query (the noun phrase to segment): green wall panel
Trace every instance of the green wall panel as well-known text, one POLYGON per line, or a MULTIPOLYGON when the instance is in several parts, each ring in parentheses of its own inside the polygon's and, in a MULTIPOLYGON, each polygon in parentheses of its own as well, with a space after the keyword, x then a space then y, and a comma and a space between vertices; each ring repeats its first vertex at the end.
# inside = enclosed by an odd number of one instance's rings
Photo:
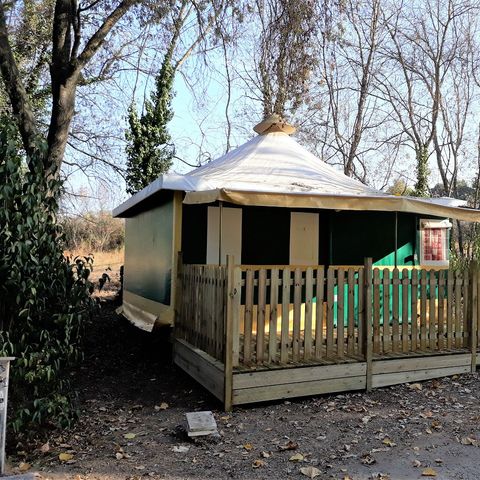
MULTIPOLYGON (((362 265, 365 257, 372 257, 374 265, 380 266, 395 265, 395 212, 369 212, 343 211, 341 212, 332 212, 330 221, 331 235, 331 263, 337 265, 362 265)), ((399 266, 406 266, 413 265, 416 245, 416 215, 398 213, 398 246, 397 261, 399 266)))
POLYGON ((139 213, 134 217, 126 219, 125 232, 125 257, 124 288, 131 292, 154 301, 169 305, 171 288, 172 251, 173 231, 173 198, 150 210, 139 213))

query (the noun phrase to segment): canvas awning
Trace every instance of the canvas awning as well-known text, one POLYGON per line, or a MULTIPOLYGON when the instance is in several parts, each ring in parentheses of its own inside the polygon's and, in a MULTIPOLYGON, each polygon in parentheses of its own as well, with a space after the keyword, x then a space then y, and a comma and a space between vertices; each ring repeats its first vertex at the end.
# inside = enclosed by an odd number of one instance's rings
POLYGON ((223 156, 184 175, 168 174, 161 177, 114 210, 114 216, 128 216, 130 210, 161 190, 175 190, 187 192, 183 203, 192 204, 211 203, 219 200, 240 205, 246 205, 345 210, 398 211, 452 218, 468 221, 480 222, 480 211, 459 206, 459 201, 452 199, 422 199, 414 197, 396 196, 377 190, 347 176, 342 172, 313 155, 286 133, 276 132, 259 135, 223 156))

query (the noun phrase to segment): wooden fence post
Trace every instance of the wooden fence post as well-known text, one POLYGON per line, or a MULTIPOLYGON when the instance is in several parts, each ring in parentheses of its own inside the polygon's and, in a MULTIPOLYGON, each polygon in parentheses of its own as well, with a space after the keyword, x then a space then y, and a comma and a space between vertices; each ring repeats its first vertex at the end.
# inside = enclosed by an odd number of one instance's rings
POLYGON ((366 390, 370 391, 372 387, 372 359, 373 355, 372 334, 372 258, 365 258, 364 263, 364 280, 365 284, 364 293, 364 348, 366 364, 366 390))
POLYGON ((182 252, 178 252, 177 259, 177 263, 175 271, 175 277, 173 280, 176 284, 175 288, 174 307, 174 326, 175 326, 177 319, 180 315, 182 301, 183 291, 183 282, 182 278, 183 270, 183 259, 182 252))
POLYGON ((230 255, 227 255, 227 278, 226 301, 225 329, 224 368, 224 405, 225 411, 231 411, 232 407, 233 385, 233 360, 234 310, 234 297, 240 293, 235 290, 234 265, 234 257, 230 255))
POLYGON ((474 261, 471 266, 470 272, 471 282, 471 292, 470 299, 471 303, 470 316, 471 321, 470 324, 470 337, 471 359, 471 372, 475 373, 476 369, 477 351, 477 341, 478 311, 478 273, 479 275, 478 263, 474 261))

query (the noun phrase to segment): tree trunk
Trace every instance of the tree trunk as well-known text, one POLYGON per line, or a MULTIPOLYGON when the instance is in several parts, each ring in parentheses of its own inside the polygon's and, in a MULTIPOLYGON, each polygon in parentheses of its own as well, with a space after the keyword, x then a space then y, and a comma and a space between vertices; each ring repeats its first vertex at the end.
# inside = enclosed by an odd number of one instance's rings
POLYGON ((51 119, 47 138, 48 144, 48 153, 47 160, 49 165, 59 169, 61 165, 67 144, 70 126, 74 115, 77 80, 76 76, 70 77, 61 83, 55 82, 53 85, 52 98, 53 96, 51 119))

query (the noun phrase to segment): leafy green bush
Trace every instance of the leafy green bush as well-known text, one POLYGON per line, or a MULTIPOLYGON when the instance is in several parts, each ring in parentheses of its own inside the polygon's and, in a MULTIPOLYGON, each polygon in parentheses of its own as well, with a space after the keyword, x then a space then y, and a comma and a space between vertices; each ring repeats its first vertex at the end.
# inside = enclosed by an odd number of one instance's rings
MULTIPOLYGON (((42 168, 33 166, 42 162, 30 162, 29 168, 18 147, 16 131, 12 123, 2 122, 0 132, 0 356, 16 356, 11 372, 10 390, 12 426, 15 432, 23 434, 47 425, 58 426, 68 425, 75 416, 68 369, 82 358, 81 342, 85 321, 92 311, 93 301, 89 294, 92 288, 89 280, 91 258, 78 258, 71 262, 63 256, 63 236, 56 220, 57 202, 61 192, 61 183, 51 171, 47 176, 42 168)), ((36 155, 44 155, 40 147, 36 155)))

